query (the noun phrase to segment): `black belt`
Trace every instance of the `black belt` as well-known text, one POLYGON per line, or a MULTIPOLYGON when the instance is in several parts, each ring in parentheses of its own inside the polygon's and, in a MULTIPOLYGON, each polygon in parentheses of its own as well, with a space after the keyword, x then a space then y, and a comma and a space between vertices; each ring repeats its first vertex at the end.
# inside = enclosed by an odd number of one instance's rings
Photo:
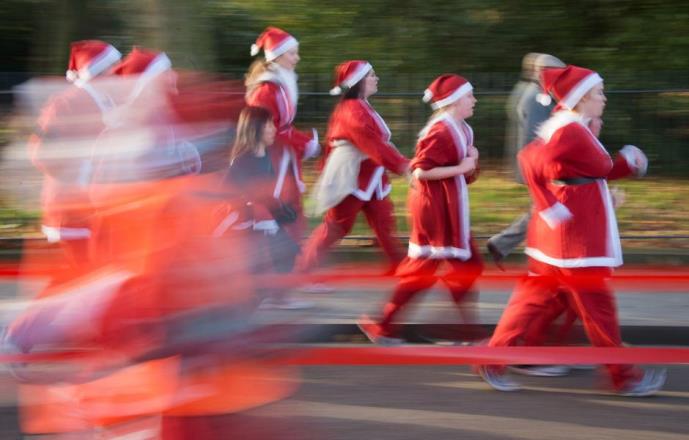
POLYGON ((582 185, 592 183, 598 180, 597 178, 585 177, 577 177, 575 178, 553 179, 552 183, 556 185, 582 185))

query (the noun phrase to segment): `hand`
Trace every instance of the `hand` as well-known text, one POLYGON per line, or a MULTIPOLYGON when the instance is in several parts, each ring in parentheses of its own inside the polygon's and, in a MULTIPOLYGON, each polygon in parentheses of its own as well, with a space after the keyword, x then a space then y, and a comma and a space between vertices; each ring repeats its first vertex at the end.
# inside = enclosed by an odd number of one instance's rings
POLYGON ((479 152, 477 148, 475 146, 471 145, 468 149, 468 156, 477 159, 479 158, 479 152))
POLYGON ((476 170, 477 164, 477 158, 469 156, 463 159, 458 166, 459 171, 458 174, 470 174, 476 170))
POLYGON ((611 197, 613 202, 613 206, 615 209, 621 206, 625 203, 626 199, 626 193, 621 188, 617 187, 611 187, 610 190, 611 197))

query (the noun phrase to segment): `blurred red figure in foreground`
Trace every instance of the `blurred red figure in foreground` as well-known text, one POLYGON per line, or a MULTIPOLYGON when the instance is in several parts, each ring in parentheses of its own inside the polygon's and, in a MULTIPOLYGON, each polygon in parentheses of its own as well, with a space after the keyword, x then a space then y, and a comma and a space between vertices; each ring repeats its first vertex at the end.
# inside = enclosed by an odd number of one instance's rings
MULTIPOLYGON (((210 137, 219 127, 215 118, 185 120, 184 102, 199 102, 186 92, 170 106, 176 83, 167 58, 158 53, 138 50, 132 55, 143 61, 138 71, 98 86, 116 103, 107 116, 110 125, 97 138, 100 151, 94 155, 94 171, 87 189, 96 216, 91 239, 93 261, 88 270, 77 273, 50 288, 51 298, 39 299, 10 327, 6 341, 21 352, 83 350, 83 357, 55 365, 16 365, 14 371, 22 383, 20 390, 21 426, 27 434, 77 433, 83 435, 121 436, 131 435, 143 438, 190 438, 225 438, 233 433, 233 423, 218 423, 218 417, 255 407, 287 396, 296 386, 292 370, 281 367, 260 343, 280 340, 275 333, 251 322, 256 305, 254 282, 246 258, 249 247, 233 227, 241 207, 240 194, 223 182, 224 172, 197 174, 203 167, 204 156, 180 132, 210 137), (197 126, 176 130, 184 121, 197 126)), ((235 115, 243 104, 241 92, 235 101, 218 95, 225 103, 213 105, 235 115)))
POLYGON ((50 243, 59 243, 62 259, 47 263, 65 268, 64 272, 53 271, 53 283, 70 276, 69 271, 80 270, 90 262, 88 242, 92 234, 92 211, 87 189, 93 173, 92 152, 96 139, 107 127, 106 115, 113 107, 112 100, 92 85, 108 73, 112 65, 120 61, 121 53, 107 43, 95 40, 72 42, 67 79, 74 84, 49 99, 42 111, 37 124, 38 129, 29 140, 30 155, 33 163, 45 175, 42 196, 42 231, 50 243))

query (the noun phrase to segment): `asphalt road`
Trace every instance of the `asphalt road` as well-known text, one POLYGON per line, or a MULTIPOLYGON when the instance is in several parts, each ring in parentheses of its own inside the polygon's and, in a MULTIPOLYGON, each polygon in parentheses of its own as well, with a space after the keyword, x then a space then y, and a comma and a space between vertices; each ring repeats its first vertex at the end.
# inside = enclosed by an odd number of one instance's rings
MULTIPOLYGON (((406 439, 420 440, 467 439, 689 439, 689 366, 670 366, 666 387, 658 396, 647 398, 623 398, 603 391, 604 378, 593 371, 575 371, 566 378, 520 378, 526 387, 517 393, 500 393, 492 390, 475 376, 468 367, 303 367, 299 389, 290 399, 215 421, 219 439, 232 438, 252 440, 275 439, 371 440, 406 439)), ((383 280, 373 283, 341 283, 334 286, 336 291, 326 294, 293 293, 297 298, 311 300, 315 307, 306 311, 262 310, 257 318, 264 323, 291 323, 330 327, 344 326, 351 333, 355 319, 363 312, 375 313, 382 306, 394 284, 394 280, 383 280)), ((652 292, 637 290, 634 285, 618 289, 619 320, 623 326, 650 331, 662 327, 686 334, 689 327, 689 296, 680 289, 666 289, 661 284, 652 292)), ((419 325, 431 323, 457 324, 459 320, 443 288, 431 291, 416 303, 405 317, 405 322, 419 325)), ((475 324, 489 326, 496 322, 509 295, 510 285, 484 284, 475 305, 478 312, 475 324)), ((0 439, 22 439, 18 431, 15 393, 13 381, 0 368, 0 439)), ((22 307, 16 307, 16 284, 9 282, 0 284, 1 297, 0 322, 8 322, 22 307)), ((340 343, 352 340, 345 336, 340 343)))

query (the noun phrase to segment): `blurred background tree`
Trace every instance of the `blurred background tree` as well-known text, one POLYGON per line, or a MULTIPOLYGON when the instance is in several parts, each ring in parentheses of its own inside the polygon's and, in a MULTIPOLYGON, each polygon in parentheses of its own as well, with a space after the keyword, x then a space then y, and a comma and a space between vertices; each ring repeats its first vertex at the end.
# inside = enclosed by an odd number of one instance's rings
POLYGON ((95 37, 114 43, 124 54, 135 44, 166 51, 176 67, 223 72, 237 79, 251 62, 249 47, 267 24, 285 28, 300 40, 302 61, 299 67, 303 96, 298 122, 323 128, 333 101, 327 95, 334 65, 348 58, 370 59, 382 79, 376 105, 391 123, 396 140, 407 153, 428 112, 418 99, 424 88, 439 72, 460 72, 474 82, 480 101, 473 123, 484 146, 484 157, 500 157, 502 150, 505 96, 519 76, 521 57, 531 51, 552 53, 566 61, 597 69, 606 78, 606 88, 619 93, 611 96, 603 138, 615 146, 632 136, 639 145, 649 145, 654 166, 666 173, 685 175, 689 160, 689 122, 689 2, 678 0, 579 0, 573 3, 557 0, 327 0, 107 0, 5 0, 0 3, 0 48, 3 54, 0 77, 0 89, 5 90, 34 74, 64 74, 70 41, 95 37))

